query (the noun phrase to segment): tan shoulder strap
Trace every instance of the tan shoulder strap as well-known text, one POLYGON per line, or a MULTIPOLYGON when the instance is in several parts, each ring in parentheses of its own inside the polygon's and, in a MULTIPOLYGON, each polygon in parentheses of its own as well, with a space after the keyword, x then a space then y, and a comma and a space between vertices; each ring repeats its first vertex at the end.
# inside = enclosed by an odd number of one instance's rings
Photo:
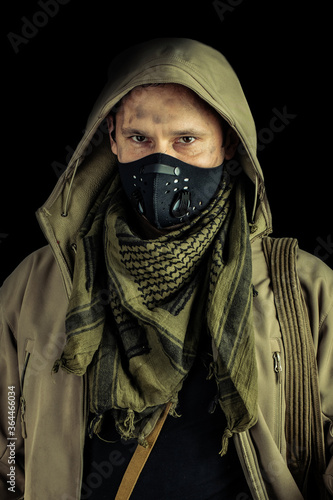
POLYGON ((286 424, 287 456, 288 466, 299 487, 306 498, 307 482, 310 470, 316 477, 316 481, 318 486, 318 498, 326 499, 326 494, 323 488, 322 474, 325 470, 325 463, 324 442, 319 391, 317 366, 308 312, 303 293, 297 272, 297 260, 298 244, 297 240, 289 238, 263 238, 264 250, 270 273, 278 320, 281 328, 283 344, 285 351, 286 373, 286 424), (319 495, 320 489, 323 495, 319 495))
POLYGON ((146 439, 147 443, 147 447, 145 447, 138 445, 130 461, 120 484, 115 500, 128 500, 130 497, 139 477, 142 470, 154 446, 170 410, 172 402, 167 404, 165 409, 160 418, 157 422, 153 430, 146 439))

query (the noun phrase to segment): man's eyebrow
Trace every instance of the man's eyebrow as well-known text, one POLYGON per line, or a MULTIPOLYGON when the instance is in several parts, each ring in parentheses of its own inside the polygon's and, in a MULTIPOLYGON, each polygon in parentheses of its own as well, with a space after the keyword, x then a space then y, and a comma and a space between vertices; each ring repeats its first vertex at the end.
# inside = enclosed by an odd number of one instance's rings
POLYGON ((121 130, 122 134, 125 135, 133 135, 144 136, 149 135, 144 132, 146 131, 136 129, 134 128, 126 127, 122 127, 121 130))
MULTIPOLYGON (((204 136, 208 134, 208 133, 205 129, 193 128, 185 128, 187 129, 182 129, 171 131, 169 135, 172 136, 180 136, 178 137, 187 136, 204 136)), ((142 129, 133 128, 129 127, 122 127, 121 130, 122 134, 126 136, 127 135, 135 135, 148 137, 150 133, 148 133, 142 129)))
POLYGON ((172 130, 171 135, 178 136, 203 136, 208 134, 208 133, 205 129, 193 128, 185 128, 187 129, 182 129, 173 131, 172 130))

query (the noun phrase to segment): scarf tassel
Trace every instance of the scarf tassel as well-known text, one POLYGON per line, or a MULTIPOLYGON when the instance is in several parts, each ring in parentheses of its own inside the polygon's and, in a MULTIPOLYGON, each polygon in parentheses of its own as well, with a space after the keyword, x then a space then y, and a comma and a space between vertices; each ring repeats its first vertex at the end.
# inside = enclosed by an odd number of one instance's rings
POLYGON ((222 440, 222 447, 220 452, 219 453, 219 454, 221 457, 225 455, 227 453, 228 447, 228 443, 230 438, 232 437, 233 433, 229 428, 226 428, 223 435, 222 440))
POLYGON ((206 380, 210 380, 214 377, 217 378, 218 368, 217 364, 215 361, 211 361, 209 365, 209 369, 208 374, 206 378, 206 380))
POLYGON ((100 415, 96 415, 92 420, 89 425, 88 433, 90 438, 92 439, 93 435, 94 434, 98 435, 101 430, 103 417, 103 414, 98 414, 100 415))
POLYGON ((63 363, 61 358, 55 361, 51 371, 52 375, 54 373, 58 373, 60 367, 64 366, 64 363, 63 363))
POLYGON ((122 438, 126 440, 130 439, 134 437, 133 433, 135 429, 134 421, 135 415, 134 411, 132 409, 128 409, 127 411, 127 415, 123 422, 121 426, 121 434, 122 438))

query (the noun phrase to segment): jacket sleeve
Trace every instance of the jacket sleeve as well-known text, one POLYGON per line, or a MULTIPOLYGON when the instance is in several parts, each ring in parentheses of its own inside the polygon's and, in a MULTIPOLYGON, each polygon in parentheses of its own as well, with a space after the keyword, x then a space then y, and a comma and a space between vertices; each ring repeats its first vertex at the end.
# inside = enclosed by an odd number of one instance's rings
POLYGON ((314 342, 314 346, 317 359, 318 369, 319 385, 323 422, 326 441, 326 448, 328 459, 326 472, 324 476, 324 482, 328 491, 333 495, 333 271, 321 261, 315 257, 300 250, 298 262, 298 271, 308 308, 310 321, 314 342))
POLYGON ((2 500, 17 499, 23 498, 24 492, 24 444, 21 431, 20 416, 20 384, 16 343, 16 339, 10 326, 6 321, 4 311, 2 297, 2 290, 0 290, 0 497, 2 500))
POLYGON ((324 427, 326 435, 327 454, 329 458, 328 464, 324 478, 325 486, 333 497, 333 407, 333 342, 332 338, 333 330, 333 307, 331 307, 329 312, 325 316, 319 330, 318 360, 319 380, 324 427))

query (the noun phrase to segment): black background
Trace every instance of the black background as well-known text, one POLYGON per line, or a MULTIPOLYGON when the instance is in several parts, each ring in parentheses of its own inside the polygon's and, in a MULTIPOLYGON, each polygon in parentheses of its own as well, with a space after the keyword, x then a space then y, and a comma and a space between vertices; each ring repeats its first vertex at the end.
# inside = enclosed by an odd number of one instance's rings
POLYGON ((0 283, 26 255, 46 243, 35 217, 35 211, 43 204, 58 180, 52 165, 56 161, 64 165, 69 151, 75 149, 85 127, 87 117, 106 80, 107 68, 114 55, 135 43, 160 36, 173 36, 193 38, 213 46, 225 55, 238 75, 253 113, 258 132, 268 127, 276 109, 296 115, 284 129, 267 142, 264 131, 262 136, 266 141, 258 154, 265 176, 268 194, 273 214, 274 236, 290 236, 298 238, 301 248, 319 256, 329 265, 333 265, 333 250, 328 243, 333 239, 330 117, 331 107, 329 66, 331 61, 325 26, 330 15, 328 7, 295 1, 287 4, 276 1, 227 0, 221 3, 218 14, 213 1, 115 2, 65 0, 54 15, 38 15, 49 0, 6 2, 3 30, 2 145, 0 219, 0 283), (18 43, 16 50, 7 35, 23 36, 26 19, 34 24, 25 43, 18 43))

